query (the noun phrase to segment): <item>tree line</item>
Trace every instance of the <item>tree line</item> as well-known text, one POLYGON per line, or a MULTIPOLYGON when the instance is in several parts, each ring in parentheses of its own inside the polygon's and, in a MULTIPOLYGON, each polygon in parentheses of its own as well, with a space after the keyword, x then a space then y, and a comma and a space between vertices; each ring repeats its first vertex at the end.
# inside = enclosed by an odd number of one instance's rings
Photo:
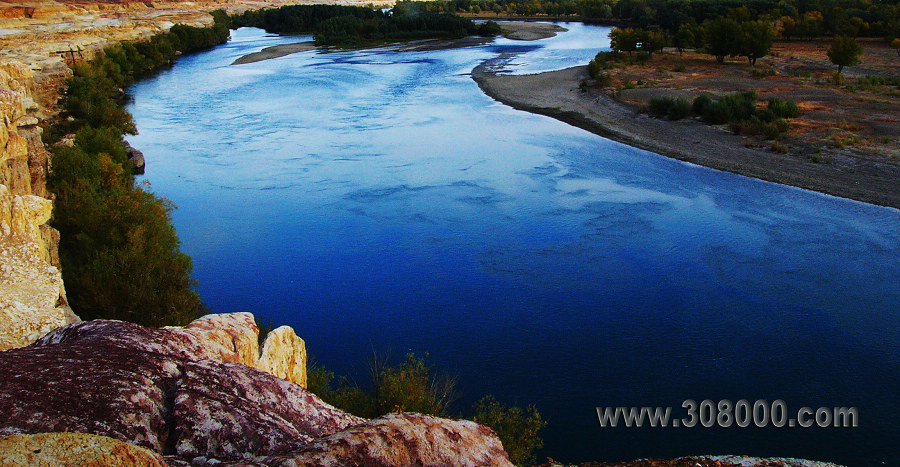
MULTIPOLYGON (((637 28, 613 28, 609 34, 612 54, 600 52, 589 64, 589 73, 597 79, 600 70, 611 68, 622 53, 643 52, 646 58, 672 44, 680 53, 687 49, 699 50, 714 56, 717 62, 723 63, 726 57, 745 57, 751 65, 755 65, 757 60, 769 53, 777 36, 776 28, 772 23, 764 20, 753 20, 745 6, 730 11, 727 15, 708 20, 700 25, 685 23, 672 36, 663 31, 653 31, 637 28)), ((858 64, 863 48, 850 36, 836 34, 827 53, 828 58, 837 66, 839 74, 845 66, 858 64)), ((900 41, 894 40, 897 45, 900 50, 900 41)))
POLYGON ((91 62, 74 64, 72 77, 67 80, 59 121, 44 132, 44 138, 54 153, 47 184, 56 197, 51 225, 61 232, 60 257, 69 303, 83 319, 119 319, 152 326, 186 324, 206 311, 190 276, 192 266, 190 258, 182 252, 170 215, 173 208, 170 202, 151 193, 136 183, 122 135, 137 133, 132 117, 123 107, 125 95, 122 90, 139 78, 173 62, 179 54, 205 49, 225 42, 229 36, 226 13, 220 11, 213 13, 214 27, 202 28, 179 25, 146 41, 121 43, 107 47, 91 62), (55 143, 65 135, 75 135, 69 145, 55 143))
POLYGON ((389 12, 365 7, 326 5, 298 5, 248 12, 231 17, 233 27, 251 26, 262 28, 269 32, 284 34, 312 33, 317 45, 349 47, 394 41, 433 38, 459 38, 471 35, 493 36, 500 32, 499 26, 493 22, 477 23, 450 12, 433 10, 426 2, 400 1, 389 12))
POLYGON ((823 36, 846 35, 850 37, 881 37, 889 41, 900 37, 900 0, 870 1, 866 0, 615 0, 451 0, 430 7, 436 9, 481 14, 493 14, 509 16, 542 16, 559 17, 572 16, 587 20, 624 22, 634 27, 663 29, 673 33, 686 24, 701 24, 708 20, 726 16, 733 9, 746 8, 751 18, 777 24, 777 33, 788 39, 805 39, 823 36))

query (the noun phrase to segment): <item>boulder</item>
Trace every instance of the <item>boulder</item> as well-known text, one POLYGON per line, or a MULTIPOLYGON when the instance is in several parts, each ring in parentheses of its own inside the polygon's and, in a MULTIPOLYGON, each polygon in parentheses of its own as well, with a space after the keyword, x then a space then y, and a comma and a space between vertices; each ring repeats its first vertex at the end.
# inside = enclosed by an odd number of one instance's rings
MULTIPOLYGON (((510 465, 497 435, 489 429, 467 421, 456 421, 415 414, 397 414, 370 421, 339 411, 299 385, 251 367, 256 351, 256 326, 251 314, 240 313, 205 317, 183 328, 147 328, 124 322, 101 320, 75 323, 53 331, 27 347, 0 352, 0 436, 54 432, 77 432, 101 435, 147 448, 175 465, 210 465, 225 462, 248 465, 510 465)), ((292 332, 280 331, 275 338, 291 340, 292 332)))
POLYGON ((70 467, 94 466, 145 467, 163 467, 167 465, 161 456, 149 450, 118 440, 103 436, 81 433, 42 433, 31 435, 17 435, 0 438, 0 466, 18 466, 35 465, 70 467))
POLYGON ((415 413, 389 414, 342 431, 313 442, 295 455, 254 459, 255 465, 276 466, 344 466, 353 465, 379 467, 410 466, 440 467, 445 466, 512 466, 496 434, 490 429, 474 422, 462 420, 449 420, 415 413))
POLYGON ((296 451, 315 439, 364 422, 362 418, 345 413, 321 401, 318 397, 301 387, 267 373, 240 365, 197 362, 185 365, 183 377, 179 380, 176 391, 174 416, 177 430, 181 435, 176 448, 177 457, 189 459, 202 456, 225 460, 247 459, 261 455, 278 455, 296 451))
POLYGON ((299 385, 307 388, 307 354, 304 341, 296 335, 293 329, 288 326, 281 326, 269 332, 265 339, 261 353, 258 368, 299 385))
POLYGON ((125 148, 127 156, 132 168, 132 173, 139 175, 144 174, 145 170, 145 161, 143 153, 139 150, 133 147, 125 140, 123 144, 125 148))

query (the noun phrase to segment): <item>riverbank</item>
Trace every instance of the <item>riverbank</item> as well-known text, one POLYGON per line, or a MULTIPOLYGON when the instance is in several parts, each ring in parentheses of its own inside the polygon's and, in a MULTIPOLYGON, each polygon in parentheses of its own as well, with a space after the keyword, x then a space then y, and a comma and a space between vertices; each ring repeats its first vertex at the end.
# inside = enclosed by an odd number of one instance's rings
POLYGON ((552 117, 602 136, 669 157, 724 171, 874 204, 900 208, 900 166, 894 161, 844 155, 835 151, 831 163, 814 163, 802 155, 780 153, 765 148, 745 147, 745 139, 724 128, 710 126, 696 120, 669 121, 652 118, 639 112, 639 107, 612 97, 596 88, 582 88, 579 83, 590 79, 585 66, 525 76, 499 75, 490 70, 493 64, 488 62, 475 68, 471 75, 487 95, 514 108, 552 117))

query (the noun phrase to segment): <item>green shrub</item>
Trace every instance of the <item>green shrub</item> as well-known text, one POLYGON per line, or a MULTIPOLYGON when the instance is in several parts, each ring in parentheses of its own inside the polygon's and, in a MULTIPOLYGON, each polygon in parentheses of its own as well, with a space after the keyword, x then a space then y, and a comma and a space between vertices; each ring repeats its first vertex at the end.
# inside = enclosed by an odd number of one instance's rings
POLYGON ((690 115, 691 111, 691 104, 685 99, 681 98, 675 99, 667 97, 661 98, 653 98, 650 100, 648 110, 653 114, 659 117, 665 117, 671 120, 680 120, 690 115))
POLYGON ((610 74, 606 73, 600 73, 595 77, 596 81, 596 85, 599 87, 608 87, 612 85, 612 78, 610 74))
MULTIPOLYGON (((413 354, 408 354, 398 366, 390 366, 375 354, 369 364, 370 389, 365 391, 345 377, 336 378, 334 373, 319 366, 311 359, 307 381, 309 390, 337 408, 363 417, 374 418, 388 413, 410 411, 448 417, 449 408, 455 397, 456 378, 436 378, 423 358, 418 358, 413 354)), ((546 425, 535 406, 525 408, 504 406, 491 396, 485 396, 474 405, 472 420, 490 427, 496 431, 512 461, 519 465, 534 462, 534 451, 543 447, 543 441, 539 433, 546 425)))
POLYGON ((667 97, 663 97, 661 98, 652 98, 649 103, 649 111, 653 114, 660 117, 668 115, 669 110, 674 104, 674 99, 667 97))
POLYGON ((730 107, 727 103, 720 101, 714 101, 705 105, 701 114, 703 120, 711 125, 718 125, 727 123, 733 119, 733 114, 730 107))
POLYGON ((782 142, 777 140, 772 143, 771 147, 772 151, 781 153, 785 153, 789 152, 789 147, 782 142))
POLYGON ((704 93, 697 96, 694 100, 692 104, 692 110, 695 114, 699 115, 703 114, 707 106, 713 103, 713 100, 709 94, 704 93))
POLYGON ((677 98, 670 107, 667 113, 667 117, 671 120, 679 120, 685 118, 689 116, 691 112, 691 105, 686 99, 682 98, 677 98))
POLYGON ((492 396, 488 395, 477 402, 474 407, 475 413, 472 421, 491 427, 498 435, 512 462, 517 465, 528 465, 536 462, 534 451, 543 447, 543 441, 539 434, 546 424, 533 404, 526 409, 518 407, 508 407, 500 403, 492 396))
POLYGON ((791 128, 790 122, 782 118, 775 119, 773 123, 777 129, 781 133, 787 133, 791 128))
POLYGON ((771 111, 776 117, 783 118, 795 118, 800 115, 799 108, 795 102, 791 100, 786 100, 778 98, 773 98, 768 102, 767 110, 771 111))
POLYGON ((682 63, 678 63, 680 64, 675 65, 672 70, 675 72, 683 73, 686 72, 686 66, 682 63))

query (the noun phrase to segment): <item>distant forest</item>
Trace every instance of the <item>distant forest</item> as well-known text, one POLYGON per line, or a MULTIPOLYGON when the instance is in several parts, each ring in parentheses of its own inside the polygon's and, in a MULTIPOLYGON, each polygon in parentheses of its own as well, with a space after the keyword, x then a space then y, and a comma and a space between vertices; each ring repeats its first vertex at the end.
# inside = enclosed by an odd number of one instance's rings
POLYGON ((470 13, 489 17, 492 13, 501 16, 534 16, 567 17, 589 20, 622 22, 643 28, 658 28, 673 32, 685 25, 701 24, 705 21, 725 16, 735 9, 746 8, 753 20, 762 20, 776 23, 783 38, 803 38, 839 35, 854 37, 878 37, 890 41, 900 37, 900 0, 617 0, 452 0, 429 4, 429 11, 470 13))
POLYGON ((476 23, 469 19, 445 11, 430 11, 425 2, 398 2, 390 12, 363 7, 328 5, 298 5, 246 12, 231 17, 231 27, 249 26, 262 28, 269 32, 283 34, 312 33, 317 45, 334 46, 360 46, 383 42, 433 38, 459 38, 471 35, 493 36, 501 31, 495 22, 476 23))

